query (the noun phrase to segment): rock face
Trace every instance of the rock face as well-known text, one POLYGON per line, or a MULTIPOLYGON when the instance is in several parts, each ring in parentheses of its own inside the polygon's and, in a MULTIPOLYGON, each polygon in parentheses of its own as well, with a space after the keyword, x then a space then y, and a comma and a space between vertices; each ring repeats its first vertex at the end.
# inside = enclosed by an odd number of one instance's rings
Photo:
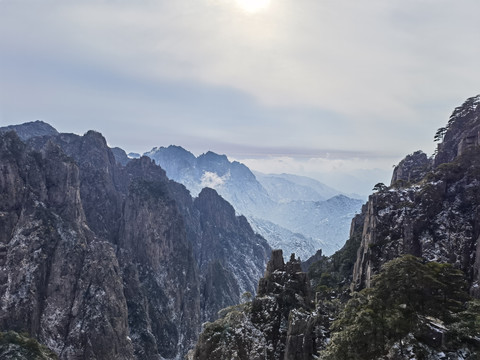
POLYGON ((399 182, 408 183, 414 183, 420 181, 432 167, 432 163, 431 159, 428 159, 427 155, 421 151, 418 151, 410 155, 409 155, 398 164, 395 168, 392 176, 391 185, 395 185, 399 182))
POLYGON ((244 218, 236 217, 232 208, 214 190, 207 190, 194 202, 185 187, 169 180, 163 170, 146 157, 128 161, 124 167, 117 160, 101 134, 89 130, 84 136, 65 134, 29 137, 25 144, 13 131, 0 135, 0 312, 0 329, 26 332, 50 348, 63 359, 181 359, 196 341, 202 321, 214 320, 219 309, 239 302, 242 291, 253 291, 266 263, 269 248, 265 240, 254 233, 244 218))
POLYGON ((2 256, 0 299, 1 304, 0 325, 2 329, 25 331, 39 339, 63 358, 109 358, 128 359, 133 357, 133 348, 128 338, 127 305, 123 291, 119 265, 112 245, 100 239, 88 228, 80 197, 80 178, 78 166, 56 146, 50 143, 39 153, 28 153, 25 146, 14 133, 10 132, 0 138, 2 171, 1 175, 2 219, 2 256))
POLYGON ((460 106, 454 110, 447 125, 444 129, 445 133, 443 140, 438 146, 437 153, 434 160, 435 168, 441 164, 451 162, 464 153, 469 149, 480 146, 480 137, 479 139, 480 125, 478 119, 480 112, 478 105, 480 102, 480 95, 468 99, 460 106))
POLYGON ((213 323, 207 324, 191 357, 197 360, 243 359, 247 360, 274 359, 287 359, 296 360, 311 359, 318 349, 319 343, 318 339, 323 319, 313 312, 312 296, 307 274, 301 271, 300 263, 292 253, 290 261, 285 264, 281 250, 274 250, 265 272, 265 276, 259 281, 257 296, 250 302, 234 307, 225 310, 222 318, 213 323))
POLYGON ((194 207, 200 214, 201 241, 194 248, 200 270, 204 277, 202 285, 202 305, 203 321, 215 319, 219 310, 231 305, 239 303, 241 295, 246 292, 256 294, 256 284, 261 276, 270 250, 264 239, 253 232, 245 217, 241 216, 236 217, 234 208, 212 189, 205 188, 194 201, 194 207))
MULTIPOLYGON (((115 148, 111 148, 111 150, 117 162, 118 163, 123 166, 127 166, 126 165, 130 160, 130 159, 124 150, 120 148, 116 147, 115 148)), ((140 157, 141 156, 137 157, 140 158, 140 157)))
POLYGON ((370 286, 372 276, 379 271, 382 264, 404 254, 411 254, 432 261, 451 263, 466 273, 471 289, 471 293, 478 297, 480 293, 479 260, 478 254, 480 235, 480 187, 480 148, 476 135, 480 127, 480 110, 477 106, 480 98, 476 97, 467 100, 463 105, 455 110, 447 126, 443 142, 439 146, 433 168, 428 171, 429 161, 424 154, 418 152, 408 156, 395 169, 392 181, 396 186, 371 195, 363 211, 364 219, 362 231, 362 240, 358 253, 353 275, 353 289, 359 289, 370 286), (398 180, 403 180, 411 184, 398 184, 398 180))
POLYGON ((42 121, 38 120, 36 121, 27 123, 20 125, 12 125, 0 128, 0 133, 4 133, 10 131, 15 131, 21 140, 25 141, 33 137, 42 136, 52 136, 58 134, 57 130, 50 125, 42 121))

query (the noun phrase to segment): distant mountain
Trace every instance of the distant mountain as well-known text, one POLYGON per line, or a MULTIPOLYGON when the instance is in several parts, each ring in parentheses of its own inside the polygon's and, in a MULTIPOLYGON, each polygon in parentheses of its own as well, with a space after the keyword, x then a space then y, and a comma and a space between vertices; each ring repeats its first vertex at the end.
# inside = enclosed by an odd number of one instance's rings
POLYGON ((320 248, 325 248, 330 246, 327 244, 323 244, 315 240, 300 233, 295 233, 272 222, 267 220, 256 218, 250 218, 249 221, 253 229, 267 239, 268 239, 269 245, 274 249, 282 249, 285 255, 288 254, 294 253, 301 259, 307 259, 320 248))
POLYGON ((324 254, 331 254, 342 247, 349 235, 351 219, 360 211, 363 201, 357 199, 353 199, 343 195, 338 195, 330 199, 323 201, 292 201, 288 203, 282 203, 275 207, 268 216, 271 221, 280 224, 295 233, 300 233, 309 238, 313 238, 317 244, 316 249, 308 256, 312 256, 320 247, 324 254))
POLYGON ((185 185, 192 195, 197 196, 203 188, 208 187, 214 189, 235 207, 236 211, 247 216, 257 216, 271 210, 275 203, 247 166, 236 161, 230 162, 226 155, 219 155, 210 151, 197 157, 182 147, 172 145, 168 147, 155 148, 144 154, 151 158, 165 170, 169 178, 185 185))
POLYGON ((172 146, 166 147, 157 147, 144 154, 150 157, 166 171, 167 177, 184 184, 194 197, 205 187, 212 188, 233 205, 237 212, 246 216, 251 224, 269 243, 273 247, 281 247, 286 257, 293 251, 304 260, 313 255, 321 247, 324 254, 331 254, 344 244, 349 235, 350 219, 361 209, 362 201, 339 195, 340 191, 331 188, 313 179, 287 174, 275 175, 255 174, 246 166, 236 161, 230 162, 226 155, 219 155, 210 151, 197 157, 180 146, 172 146))
POLYGON ((131 152, 127 154, 128 158, 133 159, 137 159, 141 157, 141 155, 137 153, 131 152))
POLYGON ((266 190, 272 199, 280 203, 299 200, 308 201, 323 201, 341 193, 341 192, 326 185, 314 179, 307 177, 289 174, 264 174, 260 172, 254 172, 257 179, 266 190))

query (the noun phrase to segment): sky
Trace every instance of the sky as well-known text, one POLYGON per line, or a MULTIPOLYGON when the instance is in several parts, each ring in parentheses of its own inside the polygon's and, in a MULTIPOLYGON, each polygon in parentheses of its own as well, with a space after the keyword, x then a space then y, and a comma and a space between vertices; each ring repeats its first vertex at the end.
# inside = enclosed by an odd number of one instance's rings
POLYGON ((100 131, 110 144, 134 152, 143 153, 156 146, 180 145, 198 155, 210 150, 242 162, 254 170, 269 173, 291 173, 313 177, 343 191, 368 194, 376 182, 389 182, 393 166, 406 155, 420 149, 431 155, 434 149, 433 134, 446 123, 451 112, 467 98, 480 93, 480 0, 135 0, 0 0, 0 125, 16 124, 39 119, 49 123, 61 132, 85 133, 89 129, 100 131))

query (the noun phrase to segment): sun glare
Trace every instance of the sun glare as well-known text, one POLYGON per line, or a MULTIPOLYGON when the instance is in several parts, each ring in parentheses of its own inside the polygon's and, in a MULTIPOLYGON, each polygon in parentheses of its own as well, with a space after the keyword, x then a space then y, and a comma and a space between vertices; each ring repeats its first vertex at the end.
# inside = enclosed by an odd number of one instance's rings
POLYGON ((271 0, 235 0, 235 1, 240 8, 246 12, 252 13, 256 13, 265 10, 270 4, 271 0))

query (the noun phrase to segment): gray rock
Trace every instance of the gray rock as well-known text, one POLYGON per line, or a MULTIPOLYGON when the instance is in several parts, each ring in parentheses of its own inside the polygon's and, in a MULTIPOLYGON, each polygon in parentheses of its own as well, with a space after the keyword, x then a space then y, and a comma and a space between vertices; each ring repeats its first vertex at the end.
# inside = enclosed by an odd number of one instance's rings
POLYGON ((354 269, 352 290, 370 286, 372 276, 377 273, 385 262, 404 254, 411 254, 432 261, 451 263, 465 272, 473 295, 479 296, 480 279, 477 252, 479 247, 480 225, 478 213, 480 206, 479 188, 480 176, 480 148, 475 141, 466 146, 465 139, 480 128, 480 110, 477 106, 480 98, 476 97, 468 100, 460 107, 456 109, 450 120, 448 129, 434 161, 434 167, 427 172, 429 161, 424 154, 418 152, 409 156, 395 168, 392 182, 405 180, 412 183, 402 187, 397 187, 371 195, 363 211, 362 239, 354 269))
POLYGON ((29 122, 23 124, 17 125, 11 125, 4 127, 0 127, 0 133, 4 133, 10 131, 15 131, 21 140, 25 141, 31 138, 41 136, 52 136, 58 134, 57 130, 50 125, 42 121, 38 120, 37 121, 29 122))
POLYGON ((286 359, 297 360, 310 359, 319 349, 318 329, 321 325, 323 319, 312 312, 313 304, 311 300, 311 291, 307 275, 301 271, 300 263, 292 253, 290 261, 284 264, 282 250, 273 250, 265 275, 259 282, 257 295, 251 303, 225 309, 221 318, 213 323, 207 324, 196 346, 195 351, 190 354, 191 358, 197 360, 203 360, 228 359, 232 358, 244 360, 260 359, 281 360, 286 359))
POLYGON ((125 166, 119 164, 102 135, 90 130, 83 136, 71 134, 55 134, 31 137, 25 145, 13 131, 0 135, 0 270, 0 329, 24 331, 48 346, 63 359, 181 359, 194 344, 203 321, 214 318, 219 308, 237 303, 243 290, 253 290, 264 269, 269 248, 265 240, 253 233, 245 218, 235 216, 234 209, 213 191, 205 193, 194 202, 184 187, 169 180, 163 170, 146 157, 129 161, 125 166))
POLYGON ((391 185, 414 183, 420 181, 432 167, 432 160, 428 158, 426 154, 421 151, 418 151, 405 157, 394 169, 391 181, 391 185))

